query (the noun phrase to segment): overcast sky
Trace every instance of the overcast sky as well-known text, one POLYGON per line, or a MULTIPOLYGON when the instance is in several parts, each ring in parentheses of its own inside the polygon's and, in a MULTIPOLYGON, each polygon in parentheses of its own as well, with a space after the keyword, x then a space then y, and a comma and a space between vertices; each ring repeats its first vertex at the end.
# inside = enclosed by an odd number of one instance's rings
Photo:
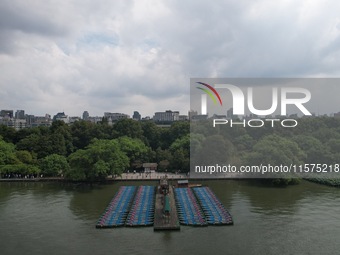
POLYGON ((88 110, 91 116, 102 116, 105 111, 131 114, 137 109, 143 116, 152 116, 155 111, 178 110, 185 115, 190 107, 189 87, 191 77, 340 77, 340 0, 313 0, 307 1, 285 0, 216 0, 212 1, 190 0, 144 0, 61 0, 0 0, 0 109, 24 109, 28 114, 43 115, 47 113, 53 115, 61 111, 72 116, 81 116, 84 110, 88 110))

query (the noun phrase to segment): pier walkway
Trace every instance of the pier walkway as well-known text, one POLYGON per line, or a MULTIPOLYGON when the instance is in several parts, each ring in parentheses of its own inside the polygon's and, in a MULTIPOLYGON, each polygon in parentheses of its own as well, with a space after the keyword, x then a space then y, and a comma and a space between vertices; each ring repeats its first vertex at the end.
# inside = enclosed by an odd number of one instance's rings
POLYGON ((156 193, 155 210, 154 227, 154 231, 167 230, 180 230, 180 226, 179 224, 178 217, 176 209, 176 205, 174 196, 174 192, 172 186, 169 186, 169 192, 168 196, 169 200, 169 215, 165 215, 164 210, 163 212, 164 206, 164 199, 163 194, 160 193, 160 188, 158 188, 156 193))

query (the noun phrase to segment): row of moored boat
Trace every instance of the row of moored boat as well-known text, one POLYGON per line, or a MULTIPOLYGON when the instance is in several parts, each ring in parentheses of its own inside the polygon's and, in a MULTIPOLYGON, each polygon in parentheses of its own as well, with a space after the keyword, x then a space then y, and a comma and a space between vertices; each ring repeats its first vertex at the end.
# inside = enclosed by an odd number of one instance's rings
POLYGON ((99 219, 96 225, 97 228, 106 228, 124 226, 127 216, 128 216, 132 201, 136 192, 136 186, 121 186, 118 191, 114 197, 109 204, 105 211, 99 219))
POLYGON ((174 190, 175 196, 178 215, 179 220, 182 225, 194 225, 205 226, 208 224, 205 220, 204 215, 196 199, 194 194, 190 188, 177 188, 174 190))
POLYGON ((220 202, 216 196, 211 190, 209 187, 194 187, 193 190, 205 215, 205 218, 208 224, 215 225, 229 225, 233 224, 233 221, 231 216, 229 212, 225 209, 224 205, 220 202))
POLYGON ((137 191, 136 195, 126 222, 126 226, 149 226, 153 225, 154 219, 154 214, 155 192, 155 187, 153 186, 140 186, 137 191))
MULTIPOLYGON (((150 226, 154 224, 155 204, 155 186, 148 186, 122 186, 111 201, 105 211, 99 219, 96 225, 97 228, 107 228, 123 226, 150 226)), ((174 189, 175 198, 179 221, 183 225, 201 226, 214 225, 229 225, 234 223, 230 214, 212 191, 207 187, 196 187, 194 188, 178 188, 174 189)))

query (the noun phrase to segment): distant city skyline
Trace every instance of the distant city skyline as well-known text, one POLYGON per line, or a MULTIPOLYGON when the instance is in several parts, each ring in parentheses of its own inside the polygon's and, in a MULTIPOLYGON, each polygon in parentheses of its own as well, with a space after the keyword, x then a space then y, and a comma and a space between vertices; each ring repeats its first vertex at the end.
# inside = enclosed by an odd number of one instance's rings
MULTIPOLYGON (((142 116, 138 111, 134 111, 132 116, 125 113, 116 113, 106 112, 101 116, 91 116, 88 111, 85 110, 81 116, 70 116, 63 112, 59 112, 52 116, 48 112, 43 116, 39 116, 32 114, 26 114, 24 110, 17 110, 14 114, 14 110, 4 109, 0 109, 0 125, 3 125, 14 128, 18 130, 26 128, 42 126, 48 127, 51 126, 53 121, 62 121, 68 124, 72 124, 81 120, 89 121, 95 123, 101 122, 105 117, 110 125, 122 119, 132 119, 136 121, 152 121, 159 124, 166 123, 168 124, 179 121, 193 121, 209 119, 219 119, 217 120, 234 119, 246 120, 253 119, 265 119, 269 118, 282 119, 283 115, 272 115, 260 116, 253 114, 240 116, 233 114, 233 110, 231 107, 226 114, 218 114, 214 113, 209 115, 201 115, 198 111, 192 110, 188 111, 188 114, 182 114, 178 111, 167 110, 162 112, 155 112, 153 116, 142 116)), ((326 116, 331 117, 340 118, 340 112, 332 114, 323 114, 319 115, 313 113, 312 116, 302 116, 305 117, 326 116)), ((287 114, 286 117, 294 120, 302 117, 295 113, 293 114, 287 114)))
POLYGON ((26 114, 24 109, 14 111, 10 109, 0 109, 0 125, 6 125, 4 126, 12 127, 17 130, 27 128, 43 126, 47 127, 51 126, 54 121, 62 121, 67 124, 72 124, 78 121, 83 120, 88 121, 94 123, 99 123, 105 118, 110 126, 111 125, 116 122, 123 119, 132 119, 136 121, 153 121, 157 124, 162 124, 167 123, 167 124, 178 121, 188 121, 189 119, 188 115, 180 115, 179 111, 175 111, 167 110, 163 112, 155 112, 152 117, 148 116, 142 117, 138 111, 134 111, 132 116, 126 113, 106 112, 100 116, 91 116, 88 111, 85 110, 81 116, 70 116, 63 112, 59 112, 53 115, 47 113, 43 116, 39 116, 32 114, 26 114))
MULTIPOLYGON (((59 112, 55 113, 46 113, 41 115, 28 112, 24 109, 0 109, 0 118, 2 118, 2 112, 12 111, 10 118, 18 118, 16 119, 25 118, 28 116, 43 117, 47 117, 52 119, 56 116, 61 114, 67 116, 71 118, 75 118, 84 119, 97 117, 101 118, 104 117, 111 118, 117 120, 121 118, 117 115, 125 115, 126 118, 141 120, 146 118, 153 119, 158 116, 162 116, 159 114, 164 114, 165 118, 170 118, 171 114, 175 113, 178 116, 174 118, 176 121, 184 118, 180 116, 187 116, 189 120, 193 116, 203 116, 200 111, 194 110, 189 110, 184 113, 174 110, 169 109, 164 111, 157 111, 150 115, 145 116, 140 114, 138 110, 133 111, 132 113, 116 112, 110 112, 106 111, 101 114, 97 115, 92 115, 89 111, 85 110, 81 114, 77 115, 71 115, 64 111, 59 112), (18 117, 19 114, 22 117, 18 117)), ((231 118, 244 118, 241 116, 233 114, 233 108, 229 108, 225 113, 208 113, 206 116, 209 118, 220 116, 220 117, 231 118)), ((319 113, 312 112, 312 116, 319 116, 340 117, 340 109, 330 113, 317 114, 319 113)), ((272 117, 277 117, 281 115, 273 114, 265 116, 251 114, 247 114, 243 117, 248 117, 253 116, 262 118, 271 116, 272 117)), ((302 116, 300 116, 296 113, 287 113, 286 117, 293 116, 298 118, 302 116)))
POLYGON ((130 113, 125 112, 113 111, 105 111, 101 114, 93 115, 90 111, 86 110, 83 110, 81 114, 75 115, 68 114, 66 111, 59 111, 54 113, 50 113, 46 112, 42 114, 36 114, 32 112, 28 111, 24 109, 16 109, 2 108, 4 109, 0 109, 0 111, 12 111, 12 116, 10 117, 16 118, 16 117, 18 113, 23 117, 24 115, 28 115, 41 116, 49 115, 53 117, 59 113, 65 113, 65 115, 67 115, 71 117, 78 117, 82 119, 84 119, 84 115, 90 117, 104 117, 112 113, 119 114, 125 114, 129 116, 129 118, 133 118, 134 114, 138 113, 140 116, 140 118, 150 117, 151 119, 155 114, 156 113, 161 112, 165 112, 169 111, 178 112, 179 115, 188 115, 189 110, 185 111, 187 112, 182 113, 179 111, 175 110, 167 109, 163 111, 156 111, 150 115, 142 115, 138 109, 136 109, 130 113))

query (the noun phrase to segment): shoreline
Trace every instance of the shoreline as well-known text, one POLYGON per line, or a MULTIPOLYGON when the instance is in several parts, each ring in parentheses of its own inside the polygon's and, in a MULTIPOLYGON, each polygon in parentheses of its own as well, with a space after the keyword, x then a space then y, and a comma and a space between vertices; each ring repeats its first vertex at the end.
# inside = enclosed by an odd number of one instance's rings
POLYGON ((215 177, 207 178, 191 177, 184 174, 160 173, 145 174, 145 173, 141 174, 137 173, 130 173, 128 174, 124 173, 121 177, 111 178, 109 177, 104 180, 98 181, 75 181, 66 179, 62 177, 56 177, 22 178, 0 178, 0 182, 54 182, 77 183, 105 183, 124 182, 147 181, 158 181, 163 178, 167 175, 168 180, 173 181, 183 180, 198 181, 221 180, 250 180, 245 178, 229 177, 215 177))
MULTIPOLYGON (((166 175, 169 181, 188 180, 191 182, 202 181, 235 180, 241 181, 260 180, 252 178, 242 178, 234 176, 232 177, 215 177, 207 178, 191 177, 184 174, 160 173, 150 173, 146 175, 145 173, 141 174, 137 173, 124 173, 121 177, 113 178, 108 177, 104 180, 92 181, 75 181, 66 179, 62 177, 53 177, 31 178, 0 178, 0 183, 9 183, 13 182, 20 183, 55 182, 63 183, 84 184, 110 184, 118 182, 129 182, 158 181, 166 175)), ((302 179, 306 181, 314 183, 319 185, 332 187, 336 188, 340 187, 339 183, 332 183, 328 181, 322 183, 320 180, 306 179, 302 179)))

